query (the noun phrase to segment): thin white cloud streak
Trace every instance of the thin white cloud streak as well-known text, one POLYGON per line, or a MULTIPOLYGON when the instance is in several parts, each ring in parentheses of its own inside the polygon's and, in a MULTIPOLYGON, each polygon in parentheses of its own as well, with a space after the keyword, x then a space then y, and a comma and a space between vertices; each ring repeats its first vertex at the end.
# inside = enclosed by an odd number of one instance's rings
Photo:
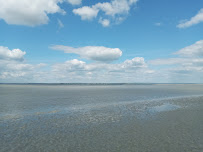
POLYGON ((183 21, 179 24, 176 26, 179 28, 187 28, 200 23, 201 22, 203 22, 203 8, 201 9, 200 10, 194 17, 193 17, 189 20, 183 21))
POLYGON ((158 22, 153 25, 157 26, 161 26, 164 25, 160 22, 158 22))
POLYGON ((57 50, 64 51, 66 53, 72 53, 80 55, 83 59, 84 58, 91 60, 103 62, 108 62, 113 61, 119 59, 122 55, 122 51, 118 48, 109 48, 102 46, 88 46, 76 48, 71 47, 67 46, 60 45, 56 45, 51 47, 52 49, 57 50))
POLYGON ((59 29, 64 28, 64 25, 60 19, 58 19, 58 23, 59 29))
POLYGON ((203 58, 168 58, 166 59, 157 59, 149 61, 149 64, 156 65, 173 65, 177 64, 187 66, 196 65, 203 66, 203 58))

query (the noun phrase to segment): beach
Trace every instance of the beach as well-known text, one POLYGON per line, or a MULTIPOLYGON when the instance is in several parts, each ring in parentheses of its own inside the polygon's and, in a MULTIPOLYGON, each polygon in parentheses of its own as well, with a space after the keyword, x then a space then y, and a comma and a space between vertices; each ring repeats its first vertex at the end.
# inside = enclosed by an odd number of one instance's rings
POLYGON ((0 111, 0 152, 14 151, 16 152, 31 151, 66 151, 83 152, 108 151, 115 152, 119 151, 154 152, 160 151, 165 152, 198 152, 203 151, 203 85, 187 84, 189 85, 170 85, 165 84, 161 85, 109 85, 87 86, 75 85, 71 86, 65 85, 60 86, 53 85, 49 86, 45 85, 0 85, 0 102, 1 106, 0 111))

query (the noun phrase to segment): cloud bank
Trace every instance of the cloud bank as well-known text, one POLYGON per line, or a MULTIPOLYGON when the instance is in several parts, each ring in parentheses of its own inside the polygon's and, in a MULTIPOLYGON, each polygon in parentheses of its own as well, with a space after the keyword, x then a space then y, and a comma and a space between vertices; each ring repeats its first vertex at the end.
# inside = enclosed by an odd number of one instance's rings
POLYGON ((180 83, 194 82, 198 83, 202 82, 203 78, 203 67, 202 44, 203 40, 200 40, 191 45, 185 47, 173 53, 177 56, 172 58, 159 59, 151 60, 146 62, 143 57, 135 57, 131 59, 127 59, 121 62, 114 63, 108 62, 119 58, 123 52, 117 48, 108 48, 101 46, 89 46, 77 48, 73 48, 68 46, 62 46, 60 45, 54 46, 51 48, 63 51, 66 53, 74 53, 80 55, 81 58, 83 58, 96 61, 97 62, 91 62, 85 61, 76 58, 72 60, 68 60, 62 63, 55 63, 48 65, 42 63, 36 64, 30 64, 24 59, 26 52, 19 49, 15 49, 11 50, 9 48, 2 46, 0 48, 0 82, 53 82, 64 83, 85 82, 90 83, 97 82, 112 82, 137 82, 180 83))
POLYGON ((127 60, 123 62, 118 64, 100 63, 101 62, 87 64, 86 62, 75 59, 67 61, 63 63, 56 64, 52 66, 52 71, 55 79, 59 81, 66 82, 64 81, 75 82, 121 82, 144 81, 148 75, 149 76, 150 75, 155 71, 148 69, 147 65, 142 57, 137 57, 130 60, 127 60))
POLYGON ((118 48, 113 49, 104 47, 94 47, 90 46, 78 48, 74 48, 63 46, 55 46, 56 48, 60 47, 64 47, 63 52, 76 52, 80 55, 91 60, 101 61, 97 62, 88 63, 84 61, 77 59, 69 60, 63 63, 55 63, 51 65, 47 65, 43 63, 35 64, 30 64, 25 60, 23 60, 26 52, 19 49, 16 49, 10 50, 6 47, 1 46, 0 54, 0 82, 123 82, 140 81, 142 82, 150 77, 147 77, 155 71, 149 69, 143 57, 136 57, 132 59, 128 59, 123 62, 119 63, 111 63, 105 61, 111 61, 120 57, 122 53, 118 48), (14 50, 19 50, 15 52, 14 50))

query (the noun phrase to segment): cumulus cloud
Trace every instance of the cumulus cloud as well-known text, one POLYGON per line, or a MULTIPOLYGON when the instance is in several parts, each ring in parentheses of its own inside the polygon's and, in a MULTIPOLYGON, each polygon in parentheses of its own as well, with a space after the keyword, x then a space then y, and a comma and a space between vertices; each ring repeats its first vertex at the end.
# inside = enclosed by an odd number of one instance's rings
MULTIPOLYGON (((19 49, 10 50, 6 47, 0 47, 0 82, 63 82, 65 83, 72 82, 131 82, 173 82, 202 82, 203 76, 203 57, 198 53, 194 53, 194 55, 189 55, 185 56, 185 51, 182 52, 183 48, 176 52, 178 56, 173 58, 159 59, 153 60, 146 62, 143 57, 136 57, 131 59, 127 59, 120 63, 112 63, 108 62, 119 58, 122 53, 120 49, 116 48, 108 48, 100 46, 89 46, 85 47, 75 48, 64 46, 57 45, 52 47, 54 49, 61 50, 67 53, 74 53, 80 55, 80 57, 97 61, 104 61, 102 62, 87 62, 77 59, 69 60, 63 63, 55 63, 51 65, 47 65, 42 63, 38 64, 30 64, 23 60, 25 53, 19 49), (115 53, 119 56, 116 57, 115 53), (49 66, 47 67, 43 68, 45 66, 49 66), (19 51, 12 51, 17 50, 19 51)), ((195 50, 199 47, 191 47, 190 50, 195 50)), ((192 46, 200 43, 194 43, 192 46)), ((195 51, 189 51, 192 52, 197 52, 195 51)))
POLYGON ((27 81, 28 82, 32 82, 36 76, 37 74, 39 79, 41 75, 42 77, 42 74, 38 75, 40 73, 40 69, 46 65, 42 63, 38 64, 29 64, 24 61, 24 55, 27 53, 19 49, 15 49, 11 50, 10 51, 8 47, 0 46, 0 82, 23 82, 27 81))
MULTIPOLYGON (((60 4, 66 2, 73 5, 78 5, 82 3, 82 0, 15 0, 0 0, 0 19, 2 19, 8 24, 12 24, 30 26, 35 26, 43 24, 47 24, 49 22, 49 18, 48 15, 58 13, 63 14, 67 13, 62 9, 60 8, 60 4)), ((84 6, 80 8, 74 9, 73 8, 73 13, 80 16, 82 20, 91 20, 97 17, 99 12, 103 12, 99 14, 101 15, 102 13, 107 16, 111 16, 113 21, 117 22, 120 18, 124 18, 128 13, 130 9, 133 4, 137 3, 138 0, 113 0, 110 2, 106 2, 100 3, 100 2, 94 5, 90 6, 84 6)), ((103 20, 99 20, 99 24, 100 23, 105 27, 106 27, 110 24, 110 20, 105 19, 103 20)))
POLYGON ((120 57, 122 53, 120 49, 116 48, 108 48, 100 46, 92 46, 77 48, 68 47, 64 46, 53 46, 57 49, 61 48, 60 49, 68 53, 76 52, 82 57, 98 61, 104 61, 106 62, 97 62, 87 63, 81 60, 77 59, 69 60, 63 63, 56 63, 50 66, 43 63, 37 64, 30 64, 25 60, 23 60, 26 53, 18 49, 9 50, 7 47, 2 46, 0 50, 0 82, 55 82, 130 82, 134 81, 138 82, 142 81, 143 82, 146 77, 152 74, 154 71, 149 69, 146 63, 142 57, 136 57, 132 59, 128 59, 121 63, 111 63, 107 61, 111 61, 120 57), (12 51, 17 50, 19 51, 12 51))
POLYGON ((110 25, 110 21, 108 19, 104 19, 100 18, 99 21, 100 25, 101 23, 103 27, 108 27, 110 25))
POLYGON ((0 46, 0 60, 20 60, 22 61, 24 56, 26 53, 26 52, 19 50, 21 49, 16 49, 10 50, 6 47, 2 46, 0 46))
POLYGON ((180 50, 175 53, 176 54, 183 56, 187 56, 192 57, 190 56, 195 57, 193 56, 199 57, 201 56, 202 58, 203 54, 203 40, 199 40, 201 41, 197 41, 196 43, 186 47, 180 50))
POLYGON ((54 67, 54 71, 65 71, 63 70, 68 71, 70 72, 71 71, 85 70, 86 63, 82 61, 77 60, 79 59, 74 59, 72 60, 66 61, 65 63, 61 64, 56 64, 52 67, 54 67))
POLYGON ((181 23, 176 26, 179 28, 185 28, 201 23, 199 22, 203 22, 203 8, 201 9, 200 10, 194 17, 193 17, 189 20, 181 21, 181 23))
POLYGON ((48 14, 60 13, 63 14, 66 12, 60 8, 58 4, 63 2, 63 0, 0 0, 0 19, 2 19, 8 24, 24 25, 29 26, 35 26, 43 24, 47 24, 49 20, 48 14))
POLYGON ((28 64, 23 62, 5 61, 4 62, 0 61, 0 82, 9 82, 7 83, 16 82, 32 82, 36 81, 40 82, 41 79, 43 79, 42 83, 48 80, 48 75, 45 75, 45 72, 41 71, 41 67, 42 68, 46 65, 38 64, 28 64))
MULTIPOLYGON (((80 8, 75 9, 74 8, 73 13, 82 17, 80 18, 83 20, 90 20, 97 17, 99 12, 103 12, 104 14, 104 15, 112 17, 112 21, 113 20, 117 21, 119 19, 116 19, 121 17, 119 16, 124 16, 128 14, 130 9, 132 5, 137 3, 138 0, 111 0, 113 1, 109 2, 98 3, 94 5, 90 6, 84 6, 80 8)), ((100 22, 103 26, 105 25, 109 25, 107 24, 111 23, 106 20, 99 20, 99 24, 100 22)))
POLYGON ((101 3, 97 3, 97 4, 92 7, 94 7, 102 11, 107 15, 114 16, 118 14, 123 14, 128 13, 129 9, 130 11, 130 5, 133 4, 128 2, 130 1, 124 0, 113 0, 111 3, 107 2, 101 3))
POLYGON ((109 62, 115 60, 116 60, 122 56, 122 51, 118 48, 109 48, 102 46, 88 46, 76 48, 71 47, 67 46, 59 45, 54 46, 50 47, 55 50, 60 50, 65 52, 66 53, 72 53, 80 55, 82 58, 86 58, 87 59, 96 61, 109 62))
POLYGON ((130 60, 129 59, 125 61, 122 63, 115 64, 103 63, 93 63, 87 64, 86 62, 78 60, 78 59, 69 60, 63 63, 53 65, 54 72, 55 71, 66 71, 70 72, 74 71, 85 71, 87 72, 98 71, 96 72, 101 71, 113 72, 111 71, 118 72, 125 72, 137 69, 137 70, 143 68, 147 68, 147 64, 145 63, 144 58, 140 57, 136 57, 130 60))
POLYGON ((130 69, 135 67, 136 68, 142 68, 146 67, 146 64, 143 57, 136 57, 131 60, 127 60, 123 63, 123 67, 125 68, 129 68, 130 66, 130 69))
POLYGON ((76 9, 75 10, 74 8, 73 13, 82 17, 80 18, 83 20, 91 20, 97 16, 99 10, 93 7, 94 8, 91 7, 86 6, 76 9))

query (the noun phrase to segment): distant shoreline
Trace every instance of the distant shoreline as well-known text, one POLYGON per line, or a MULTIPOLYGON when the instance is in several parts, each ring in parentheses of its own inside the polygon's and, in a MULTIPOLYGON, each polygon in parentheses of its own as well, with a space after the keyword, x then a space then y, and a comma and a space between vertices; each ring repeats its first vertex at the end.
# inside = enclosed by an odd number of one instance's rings
POLYGON ((0 85, 203 85, 203 83, 0 83, 0 85))

